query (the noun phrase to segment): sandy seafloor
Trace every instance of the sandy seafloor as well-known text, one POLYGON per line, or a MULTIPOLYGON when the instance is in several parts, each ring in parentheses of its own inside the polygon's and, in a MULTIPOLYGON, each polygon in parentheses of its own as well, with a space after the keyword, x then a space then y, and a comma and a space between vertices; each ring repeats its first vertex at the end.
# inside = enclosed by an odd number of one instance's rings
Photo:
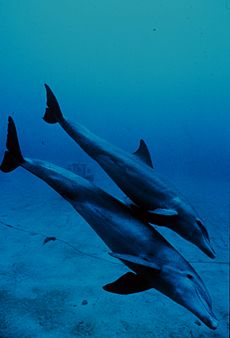
MULTIPOLYGON (((169 230, 161 229, 161 231, 171 242, 193 265, 204 281, 212 296, 214 312, 219 320, 219 328, 214 332, 204 325, 190 312, 154 290, 128 296, 113 295, 103 291, 102 286, 115 280, 127 271, 126 267, 108 255, 109 250, 71 206, 45 184, 22 169, 7 175, 0 174, 1 197, 0 202, 0 305, 0 338, 47 338, 98 337, 102 338, 129 337, 139 338, 144 337, 228 337, 228 257, 229 188, 226 180, 217 180, 180 177, 174 180, 174 184, 186 195, 202 216, 209 230, 217 255, 216 260, 210 260, 195 247, 181 239, 169 230), (58 240, 42 245, 46 236, 55 236, 58 240)), ((96 183, 112 191, 115 185, 110 181, 97 178, 96 183)))

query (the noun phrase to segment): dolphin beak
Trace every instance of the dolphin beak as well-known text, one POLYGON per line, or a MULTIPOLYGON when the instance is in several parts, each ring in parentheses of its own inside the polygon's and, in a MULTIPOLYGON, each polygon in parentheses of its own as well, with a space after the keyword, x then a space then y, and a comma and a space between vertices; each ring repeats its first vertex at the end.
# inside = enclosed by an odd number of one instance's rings
POLYGON ((212 310, 211 299, 209 299, 209 294, 206 294, 206 290, 203 290, 202 285, 200 285, 200 287, 196 289, 196 293, 200 301, 200 305, 197 308, 197 312, 194 314, 196 314, 198 318, 200 318, 203 322, 208 327, 213 330, 216 330, 218 325, 218 321, 212 310))
POLYGON ((216 256, 216 254, 213 248, 211 247, 210 242, 209 242, 205 240, 203 243, 202 247, 202 251, 206 254, 207 254, 208 257, 214 259, 216 256))
POLYGON ((201 242, 200 246, 201 250, 211 258, 214 259, 216 256, 214 249, 211 246, 210 239, 207 231, 202 222, 198 219, 197 218, 196 222, 199 227, 200 230, 202 234, 201 242))
POLYGON ((206 255, 207 254, 208 257, 214 259, 216 256, 216 254, 214 250, 211 246, 207 247, 207 245, 204 249, 203 247, 203 251, 206 255))
POLYGON ((210 326, 209 327, 214 330, 216 330, 218 326, 218 322, 214 317, 210 322, 210 326))
POLYGON ((218 322, 214 314, 212 312, 212 316, 210 313, 210 316, 204 319, 203 317, 203 321, 210 329, 215 330, 216 330, 218 326, 218 322))

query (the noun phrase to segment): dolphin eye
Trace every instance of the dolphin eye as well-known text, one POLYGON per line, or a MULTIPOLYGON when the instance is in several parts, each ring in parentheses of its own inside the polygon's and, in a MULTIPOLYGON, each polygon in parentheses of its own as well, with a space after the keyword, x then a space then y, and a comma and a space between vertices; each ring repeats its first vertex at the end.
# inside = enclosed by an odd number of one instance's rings
POLYGON ((191 281, 193 278, 193 276, 192 275, 188 273, 187 275, 187 279, 188 277, 191 281))

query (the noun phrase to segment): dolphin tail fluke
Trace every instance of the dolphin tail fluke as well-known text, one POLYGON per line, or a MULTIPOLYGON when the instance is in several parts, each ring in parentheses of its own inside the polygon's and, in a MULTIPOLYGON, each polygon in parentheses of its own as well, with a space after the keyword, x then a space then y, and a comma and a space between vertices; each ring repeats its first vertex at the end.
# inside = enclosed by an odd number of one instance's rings
POLYGON ((47 98, 47 105, 45 113, 43 117, 44 121, 45 121, 48 123, 53 124, 58 123, 61 119, 62 121, 63 117, 60 107, 56 98, 49 86, 46 83, 45 85, 46 92, 47 98))
POLYGON ((7 150, 5 152, 3 160, 0 166, 0 170, 4 172, 10 172, 17 168, 19 166, 24 162, 24 159, 21 152, 18 139, 17 134, 16 128, 13 119, 9 116, 8 123, 8 130, 6 146, 7 150))

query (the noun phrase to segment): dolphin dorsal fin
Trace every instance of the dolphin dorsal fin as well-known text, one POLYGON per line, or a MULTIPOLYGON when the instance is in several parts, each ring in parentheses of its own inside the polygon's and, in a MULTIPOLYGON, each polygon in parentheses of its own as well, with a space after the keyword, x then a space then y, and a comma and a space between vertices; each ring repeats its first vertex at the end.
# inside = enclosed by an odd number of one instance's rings
POLYGON ((154 168, 151 157, 150 153, 146 144, 144 140, 142 139, 141 138, 138 149, 132 154, 136 156, 141 160, 141 161, 152 168, 154 168))
POLYGON ((110 253, 109 253, 112 257, 120 259, 120 260, 135 264, 144 266, 148 268, 151 268, 157 271, 159 271, 162 269, 157 264, 142 257, 134 256, 135 255, 124 254, 112 252, 110 253))

